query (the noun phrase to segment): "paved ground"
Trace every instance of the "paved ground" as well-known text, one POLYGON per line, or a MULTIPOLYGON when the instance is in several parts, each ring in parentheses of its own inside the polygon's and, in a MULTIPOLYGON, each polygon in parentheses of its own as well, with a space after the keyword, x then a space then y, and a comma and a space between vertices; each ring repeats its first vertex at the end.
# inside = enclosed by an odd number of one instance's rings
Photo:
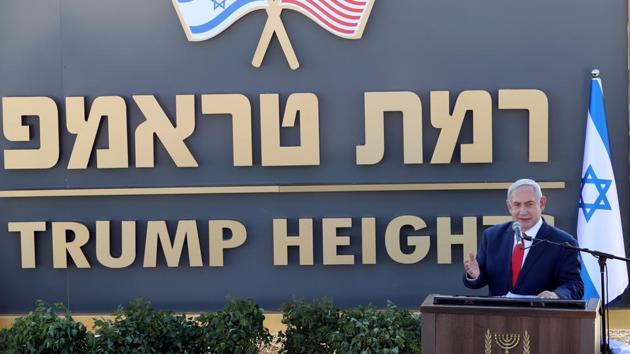
POLYGON ((630 329, 611 329, 610 332, 610 338, 627 344, 630 345, 630 329))

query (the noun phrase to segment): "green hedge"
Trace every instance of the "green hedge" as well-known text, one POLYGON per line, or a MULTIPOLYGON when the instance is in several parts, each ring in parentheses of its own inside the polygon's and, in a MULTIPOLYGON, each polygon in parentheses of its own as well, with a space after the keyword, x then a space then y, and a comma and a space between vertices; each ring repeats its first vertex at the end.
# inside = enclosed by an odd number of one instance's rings
POLYGON ((370 305, 349 310, 342 313, 339 319, 339 330, 332 334, 332 344, 337 353, 421 353, 421 324, 419 315, 414 315, 398 308, 389 301, 386 308, 381 311, 370 305))
POLYGON ((48 306, 42 301, 38 300, 34 311, 23 317, 16 319, 12 327, 1 331, 0 336, 0 353, 58 353, 69 354, 85 352, 89 337, 88 333, 84 325, 73 320, 69 312, 60 304, 56 304, 52 307, 48 306), (64 316, 58 316, 56 312, 63 312, 64 316))
MULTIPOLYGON (((195 318, 152 308, 150 303, 142 300, 134 300, 125 308, 119 307, 112 320, 97 319, 92 332, 88 332, 83 324, 74 321, 67 310, 60 304, 49 306, 39 300, 34 311, 16 320, 11 328, 0 331, 0 353, 220 353, 224 354, 258 353, 263 346, 271 343, 271 336, 263 324, 264 317, 262 309, 251 300, 237 300, 231 299, 222 311, 202 314, 195 318)), ((420 353, 420 316, 398 308, 390 302, 385 309, 380 310, 371 305, 341 311, 328 298, 308 303, 299 299, 282 305, 283 322, 287 327, 276 339, 281 346, 280 352, 289 354, 364 353, 420 353)))
POLYGON ((0 353, 104 353, 223 353, 228 354, 257 353, 262 346, 270 342, 271 336, 263 326, 264 315, 262 310, 251 300, 231 300, 223 311, 207 314, 203 314, 196 318, 153 309, 148 301, 134 300, 125 308, 120 307, 116 312, 113 320, 96 320, 93 333, 88 332, 83 324, 74 321, 68 312, 58 304, 51 308, 41 301, 37 302, 36 310, 24 317, 17 319, 11 328, 0 331, 0 353), (65 310, 65 316, 59 317, 55 311, 65 310))
POLYGON ((223 311, 212 313, 202 314, 197 319, 201 327, 200 328, 203 334, 202 341, 214 353, 257 353, 262 346, 271 342, 271 336, 268 331, 263 325, 264 315, 260 308, 252 300, 231 300, 223 311))
POLYGON ((99 320, 95 322, 94 338, 88 350, 93 353, 207 353, 257 353, 262 346, 270 342, 270 335, 263 325, 264 316, 262 310, 251 300, 230 300, 225 309, 216 313, 203 314, 196 318, 188 318, 184 315, 176 315, 169 311, 154 311, 148 302, 136 300, 125 309, 119 307, 114 320, 99 320))
POLYGON ((331 342, 331 334, 339 330, 339 311, 329 299, 325 298, 321 301, 307 303, 301 300, 296 300, 290 303, 286 303, 282 305, 283 317, 282 321, 287 327, 286 331, 279 333, 278 340, 282 345, 281 353, 298 354, 325 354, 334 352, 331 342))
POLYGON ((421 320, 419 315, 398 308, 389 301, 384 310, 379 310, 371 305, 341 311, 333 305, 329 299, 324 299, 320 302, 307 303, 299 300, 283 305, 283 323, 288 326, 286 332, 281 332, 278 339, 283 346, 282 353, 306 353, 310 354, 319 353, 421 353, 421 320))
POLYGON ((90 344, 89 352, 100 353, 204 353, 204 344, 199 340, 200 334, 199 326, 193 321, 188 319, 183 315, 176 315, 169 311, 158 311, 153 309, 148 302, 141 300, 134 300, 125 308, 120 307, 115 313, 115 320, 95 320, 94 335, 90 344))

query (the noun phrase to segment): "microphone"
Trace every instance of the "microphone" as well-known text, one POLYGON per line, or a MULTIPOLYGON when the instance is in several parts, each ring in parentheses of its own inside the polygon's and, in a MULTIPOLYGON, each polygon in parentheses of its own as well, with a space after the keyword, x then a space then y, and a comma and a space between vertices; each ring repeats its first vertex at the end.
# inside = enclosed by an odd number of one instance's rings
POLYGON ((521 245, 522 247, 524 244, 524 240, 532 241, 534 239, 533 238, 523 233, 521 225, 517 222, 513 222, 512 227, 513 230, 515 234, 518 238, 521 245))

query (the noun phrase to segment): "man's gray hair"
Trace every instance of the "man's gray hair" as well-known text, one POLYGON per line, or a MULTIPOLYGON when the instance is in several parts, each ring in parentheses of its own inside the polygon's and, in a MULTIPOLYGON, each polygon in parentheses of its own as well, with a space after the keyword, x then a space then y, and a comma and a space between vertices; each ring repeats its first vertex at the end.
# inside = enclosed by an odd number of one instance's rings
POLYGON ((540 187, 538 183, 535 181, 531 179, 520 179, 516 181, 508 188, 507 195, 507 200, 510 200, 511 193, 515 190, 519 188, 524 186, 528 186, 532 188, 536 196, 537 200, 541 198, 542 196, 542 192, 540 187))

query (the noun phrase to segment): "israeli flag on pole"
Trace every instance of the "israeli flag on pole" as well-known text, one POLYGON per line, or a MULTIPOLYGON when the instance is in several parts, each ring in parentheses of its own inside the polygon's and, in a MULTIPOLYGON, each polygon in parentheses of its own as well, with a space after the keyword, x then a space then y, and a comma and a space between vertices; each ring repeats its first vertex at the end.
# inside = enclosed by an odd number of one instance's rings
MULTIPOLYGON (((595 76, 591 81, 590 97, 585 140, 581 184, 581 194, 579 203, 577 233, 580 246, 587 248, 625 257, 624 243, 616 185, 611 160, 611 151, 609 142, 601 79, 595 76)), ((601 297, 600 272, 597 259, 588 253, 581 253, 582 265, 582 277, 585 287, 584 298, 601 297)), ((607 295, 609 302, 615 299, 623 293, 628 286, 628 277, 626 264, 618 260, 609 260, 607 264, 608 280, 607 295)), ((594 72, 594 76, 599 72, 594 72)))
POLYGON ((172 0, 183 28, 189 41, 201 41, 212 38, 226 29, 243 16, 252 11, 266 8, 268 5, 268 0, 172 0))

